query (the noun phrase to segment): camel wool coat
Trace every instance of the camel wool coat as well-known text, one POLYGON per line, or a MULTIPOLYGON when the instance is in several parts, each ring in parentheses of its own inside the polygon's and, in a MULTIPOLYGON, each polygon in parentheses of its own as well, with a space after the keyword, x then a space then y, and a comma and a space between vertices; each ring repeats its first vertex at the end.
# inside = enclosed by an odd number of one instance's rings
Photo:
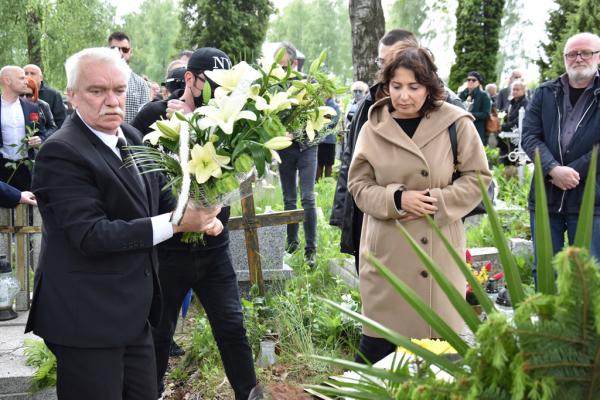
MULTIPOLYGON (((362 128, 350 168, 348 187, 357 205, 364 213, 361 235, 359 284, 364 315, 410 338, 430 338, 439 336, 429 326, 402 298, 368 261, 366 255, 371 254, 377 258, 410 287, 457 332, 462 332, 464 323, 447 298, 399 232, 396 224, 401 223, 411 235, 436 262, 458 290, 465 293, 466 280, 424 218, 403 222, 403 212, 394 206, 394 193, 398 190, 429 190, 431 196, 436 198, 438 210, 434 215, 434 220, 459 253, 465 253, 465 235, 461 218, 473 209, 482 199, 476 175, 481 175, 486 186, 491 182, 491 175, 482 143, 469 113, 446 102, 422 119, 411 140, 389 113, 387 97, 375 103, 370 110, 368 122, 362 128), (452 183, 453 161, 448 129, 452 123, 456 123, 460 177, 452 183)), ((362 332, 369 336, 379 336, 365 327, 362 332)))

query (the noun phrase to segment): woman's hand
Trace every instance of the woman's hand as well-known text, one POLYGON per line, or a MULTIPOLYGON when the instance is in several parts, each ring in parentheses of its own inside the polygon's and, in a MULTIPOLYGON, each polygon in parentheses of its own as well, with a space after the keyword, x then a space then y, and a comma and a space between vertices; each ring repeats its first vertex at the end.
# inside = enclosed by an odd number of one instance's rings
POLYGON ((439 209, 434 204, 438 201, 435 197, 428 196, 429 190, 416 191, 414 190, 407 190, 402 193, 401 208, 405 211, 416 216, 421 217, 427 214, 433 214, 439 209))

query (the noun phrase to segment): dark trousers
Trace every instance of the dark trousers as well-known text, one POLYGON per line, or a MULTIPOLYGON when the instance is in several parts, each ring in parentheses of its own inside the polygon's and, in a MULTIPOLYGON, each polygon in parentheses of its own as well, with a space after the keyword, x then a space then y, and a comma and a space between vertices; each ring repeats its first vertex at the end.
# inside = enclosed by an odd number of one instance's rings
POLYGON ((20 164, 16 170, 12 168, 5 166, 7 162, 15 162, 15 161, 3 158, 0 158, 0 181, 7 183, 21 191, 29 191, 31 187, 31 172, 25 164, 20 164))
POLYGON ((163 314, 159 325, 153 329, 159 389, 161 389, 168 362, 170 344, 174 334, 179 312, 184 298, 189 289, 193 289, 203 306, 219 349, 225 372, 238 400, 245 400, 256 383, 252 352, 246 334, 236 275, 233 268, 228 247, 222 246, 217 248, 194 252, 188 251, 170 251, 159 248, 159 278, 163 294, 163 314))
MULTIPOLYGON (((317 159, 317 145, 301 150, 297 142, 293 142, 291 146, 285 149, 279 151, 282 162, 279 166, 279 170, 285 210, 292 210, 297 208, 297 176, 299 176, 299 182, 301 197, 301 203, 304 210, 304 219, 303 223, 306 246, 304 250, 308 253, 314 253, 316 250, 317 220, 314 187, 316 177, 317 159)), ((298 243, 298 224, 287 224, 287 245, 292 248, 297 247, 298 243)))
POLYGON ((355 362, 366 364, 366 363, 373 364, 384 358, 396 349, 396 345, 383 338, 372 337, 363 334, 360 340, 358 352, 355 357, 355 362))
POLYGON ((156 373, 156 368, 153 344, 148 322, 140 334, 134 341, 123 346, 111 348, 75 348, 46 342, 47 347, 55 354, 57 361, 57 396, 59 400, 157 400, 156 373))

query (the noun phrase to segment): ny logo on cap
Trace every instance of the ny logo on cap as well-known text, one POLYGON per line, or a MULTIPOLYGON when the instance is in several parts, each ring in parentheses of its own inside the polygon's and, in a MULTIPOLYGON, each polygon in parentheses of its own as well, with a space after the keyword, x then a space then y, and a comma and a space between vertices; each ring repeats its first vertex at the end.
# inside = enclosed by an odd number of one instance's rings
POLYGON ((229 59, 225 57, 223 57, 213 56, 214 61, 214 65, 213 69, 230 69, 231 67, 231 63, 229 59))

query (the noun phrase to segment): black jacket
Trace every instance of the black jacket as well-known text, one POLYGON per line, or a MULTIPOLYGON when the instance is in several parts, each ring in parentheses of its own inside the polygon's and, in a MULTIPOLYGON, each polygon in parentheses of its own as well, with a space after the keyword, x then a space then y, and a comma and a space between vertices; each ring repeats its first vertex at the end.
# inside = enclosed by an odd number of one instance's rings
MULTIPOLYGON (((340 227, 342 231, 341 238, 340 248, 342 252, 354 255, 358 249, 356 239, 359 237, 362 226, 362 211, 356 205, 351 195, 347 189, 348 173, 357 140, 362 127, 368 119, 368 113, 369 109, 374 103, 380 84, 378 83, 370 88, 369 92, 358 105, 344 141, 344 148, 336 188, 330 221, 331 225, 340 227)), ((450 89, 446 89, 447 94, 446 101, 464 109, 463 103, 450 89)))
MULTIPOLYGON (((545 188, 550 213, 579 213, 593 146, 600 144, 600 79, 597 75, 592 88, 593 94, 591 99, 585 106, 584 115, 578 125, 573 138, 567 148, 561 148, 560 141, 561 132, 560 123, 563 112, 563 90, 560 77, 554 80, 546 82, 537 89, 530 102, 525 115, 523 126, 522 146, 532 160, 535 156, 535 150, 539 148, 543 173, 545 178, 545 188), (576 170, 580 176, 580 184, 573 189, 564 191, 551 183, 548 174, 551 169, 559 165, 568 166, 576 170)), ((600 168, 597 169, 596 182, 595 215, 600 215, 600 168)), ((529 198, 529 206, 531 210, 535 209, 534 196, 534 181, 532 180, 529 198)))
POLYGON ((39 92, 39 98, 43 100, 49 104, 54 120, 58 129, 61 127, 66 117, 66 110, 61 94, 56 90, 48 86, 43 82, 42 83, 39 92))
POLYGON ((501 126, 501 130, 506 132, 510 132, 514 127, 518 127, 519 111, 522 107, 526 109, 528 104, 528 100, 525 95, 518 99, 511 99, 507 114, 504 122, 501 126))

